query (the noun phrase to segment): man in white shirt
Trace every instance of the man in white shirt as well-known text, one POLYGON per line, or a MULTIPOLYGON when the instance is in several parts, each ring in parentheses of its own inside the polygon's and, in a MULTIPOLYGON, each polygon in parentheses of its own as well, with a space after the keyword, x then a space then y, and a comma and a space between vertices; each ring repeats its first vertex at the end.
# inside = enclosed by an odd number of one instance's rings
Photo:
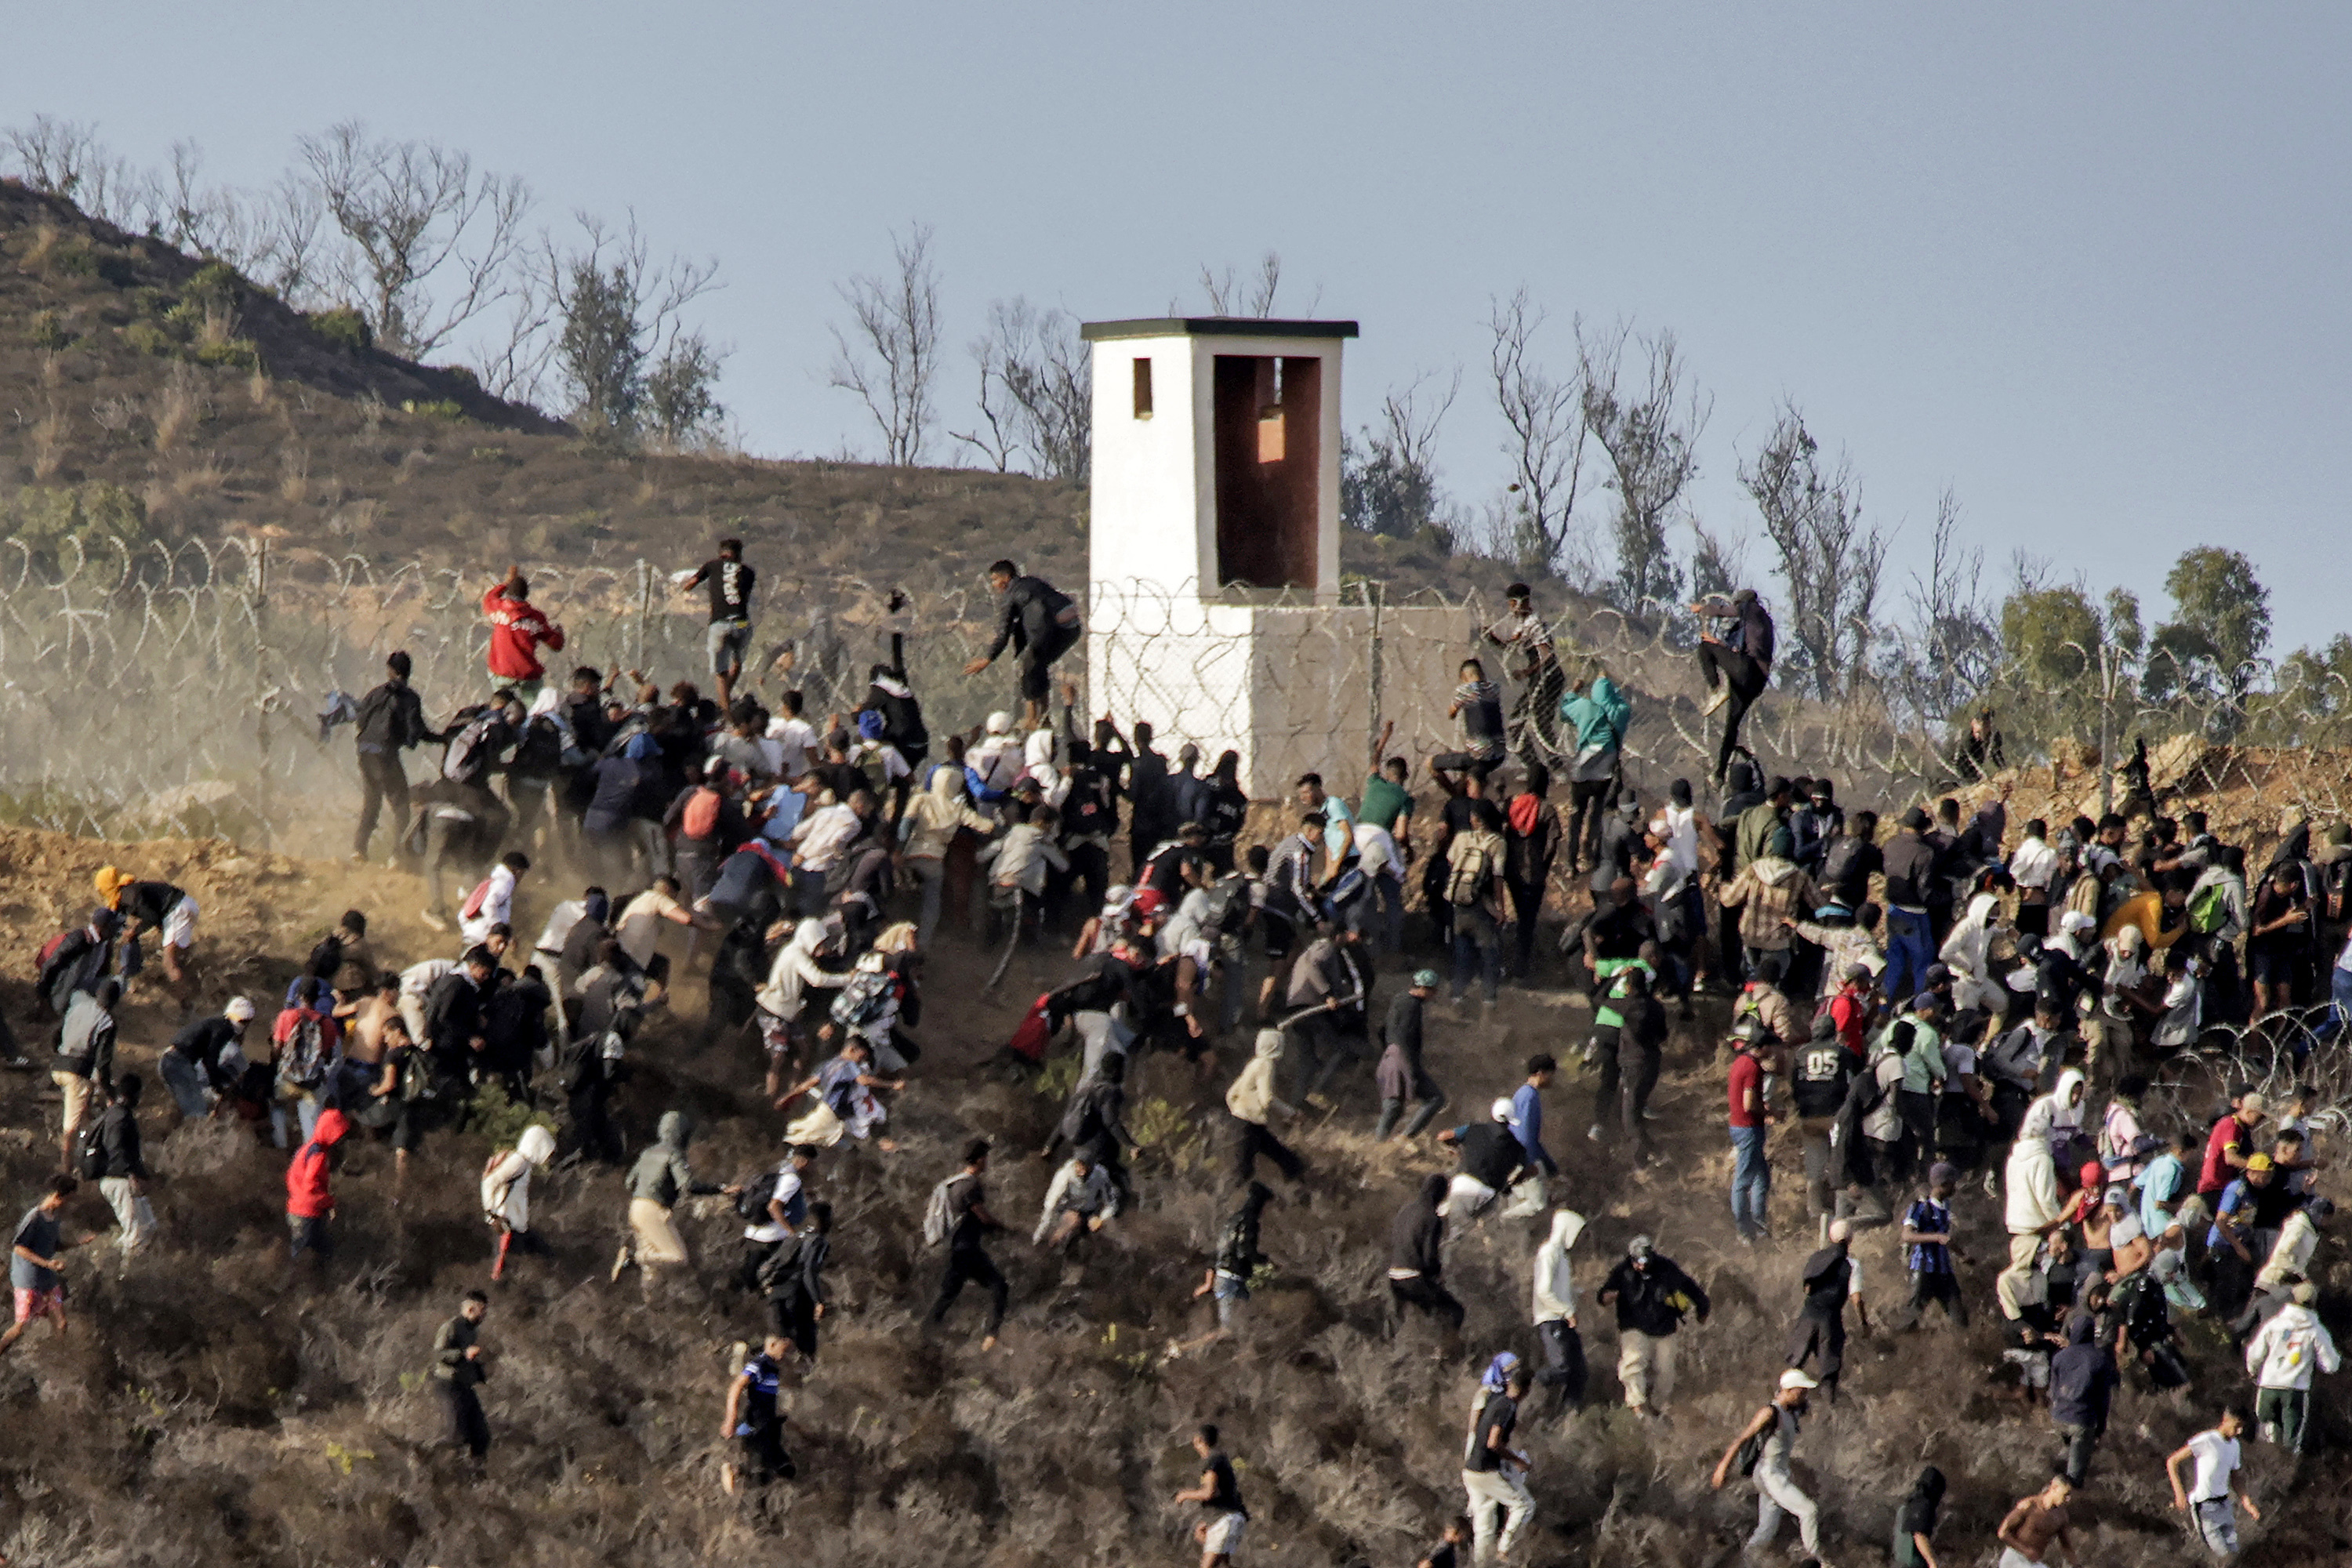
POLYGON ((478 900, 467 900, 475 911, 468 916, 461 911, 460 932, 467 946, 485 942, 492 927, 501 925, 511 926, 513 900, 520 875, 530 868, 530 861, 520 851, 509 851, 492 868, 478 900))
POLYGON ((2046 841, 2046 824, 2038 817, 2026 823, 2024 837, 2011 856, 2007 868, 2021 895, 2013 926, 2019 933, 2046 939, 2049 933, 2050 888, 2061 862, 2056 849, 2046 841))
POLYGON ((793 867, 794 889, 801 914, 814 915, 822 910, 824 879, 865 830, 865 825, 855 803, 861 798, 870 803, 873 797, 862 792, 850 801, 817 808, 804 816, 786 840, 794 849, 793 867))
MULTIPOLYGON (((2168 1458, 2166 1466, 2177 1509, 2190 1515, 2199 1536, 2217 1562, 2233 1560, 2240 1547, 2230 1483, 2241 1462, 2240 1438, 2244 1423, 2238 1410, 2224 1410, 2216 1426, 2195 1436, 2168 1458), (2184 1489, 2183 1467, 2194 1464, 2194 1475, 2184 1489)), ((2237 1498, 2250 1517, 2259 1521, 2262 1513, 2252 1499, 2241 1489, 2237 1498)))
POLYGON ((1570 1253, 1585 1226, 1582 1216, 1566 1208, 1556 1209, 1549 1239, 1538 1249, 1533 1267, 1533 1320, 1548 1364, 1536 1380, 1555 1391, 1545 1414, 1553 1420, 1580 1408, 1587 1379, 1587 1367, 1577 1323, 1576 1297, 1571 1276, 1570 1253))
POLYGON ((1385 953, 1401 950, 1404 906, 1404 865, 1392 835, 1386 829, 1372 824, 1358 822, 1353 825, 1352 837, 1358 868, 1369 882, 1361 910, 1368 912, 1376 910, 1379 921, 1377 952, 1385 953))
POLYGON ((798 690, 789 690, 783 696, 784 712, 772 719, 767 731, 767 739, 781 748, 776 759, 776 776, 791 781, 805 775, 813 761, 822 753, 818 732, 802 715, 803 698, 798 690))

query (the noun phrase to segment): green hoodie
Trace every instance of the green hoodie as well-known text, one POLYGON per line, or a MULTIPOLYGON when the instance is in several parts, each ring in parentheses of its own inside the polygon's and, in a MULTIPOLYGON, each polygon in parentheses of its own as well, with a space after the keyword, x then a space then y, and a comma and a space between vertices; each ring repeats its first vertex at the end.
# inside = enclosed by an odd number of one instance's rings
POLYGON ((683 1194, 709 1194, 722 1190, 718 1184, 695 1180, 686 1153, 692 1133, 692 1122, 685 1113, 674 1110, 664 1114, 657 1124, 657 1142, 641 1153, 628 1173, 627 1184, 630 1198, 650 1200, 666 1209, 672 1208, 683 1194))

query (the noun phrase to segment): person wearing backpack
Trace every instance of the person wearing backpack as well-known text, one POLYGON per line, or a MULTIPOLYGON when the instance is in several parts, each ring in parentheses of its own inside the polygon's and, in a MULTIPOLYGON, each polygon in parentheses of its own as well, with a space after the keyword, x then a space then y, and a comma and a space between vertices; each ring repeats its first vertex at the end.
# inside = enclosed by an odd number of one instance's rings
POLYGON ((712 757, 706 763, 704 777, 677 793, 663 816, 663 826, 670 837, 672 870, 682 890, 680 897, 690 907, 710 890, 719 861, 748 836, 740 808, 727 792, 730 769, 724 757, 712 757))
POLYGON ((86 924, 54 936, 41 949, 37 964, 38 994, 53 1016, 62 1018, 74 994, 94 992, 114 964, 116 939, 121 927, 121 918, 114 910, 102 906, 94 910, 86 924))
POLYGON ((51 1078, 62 1096, 59 1169, 71 1166, 75 1135, 88 1119, 94 1100, 101 1103, 112 1088, 117 1025, 112 1012, 121 994, 121 982, 110 976, 96 983, 95 991, 74 991, 66 1004, 51 1078))
POLYGON ((1818 1506, 1795 1483, 1790 1468, 1793 1447, 1808 1407, 1808 1394, 1819 1383, 1802 1372, 1792 1368, 1781 1373, 1772 1400, 1760 1409, 1727 1449, 1712 1473, 1711 1487, 1719 1491, 1730 1479, 1734 1467, 1755 1480, 1758 1490, 1758 1525, 1746 1544, 1752 1554, 1772 1544, 1784 1513, 1796 1517, 1803 1550, 1808 1557, 1819 1557, 1818 1506))
POLYGON ((750 1244, 738 1278, 745 1289, 757 1289, 757 1280, 772 1256, 799 1232, 808 1209, 805 1184, 819 1151, 813 1144, 789 1144, 784 1161, 730 1189, 736 1215, 746 1222, 743 1237, 750 1244))
POLYGON ((818 1329, 830 1297, 822 1276, 829 1258, 834 1214, 831 1204, 819 1200, 807 1205, 804 1219, 799 1229, 762 1262, 754 1284, 767 1294, 770 1333, 786 1336, 807 1363, 814 1364, 819 1347, 818 1329))
MULTIPOLYGON (((1529 978, 1540 918, 1550 874, 1563 838, 1558 814, 1546 798, 1550 783, 1549 772, 1538 763, 1528 768, 1522 790, 1507 803, 1505 833, 1505 879, 1511 903, 1517 942, 1513 977, 1523 984, 1529 978)), ((1397 899, 1397 928, 1402 926, 1402 891, 1397 899)))
POLYGON ((512 925, 514 898, 520 877, 530 869, 531 862, 521 851, 509 851, 501 856, 485 879, 473 889, 458 911, 461 940, 469 946, 484 942, 494 927, 512 925))
POLYGON ((89 1173, 116 1216, 121 1234, 120 1246, 122 1263, 127 1269, 131 1255, 153 1235, 158 1224, 145 1190, 151 1176, 144 1163, 137 1116, 144 1082, 138 1073, 124 1073, 114 1098, 97 1121, 98 1148, 97 1169, 89 1173))
POLYGON ((1461 1475, 1474 1524, 1473 1561, 1479 1568, 1507 1561, 1533 1517, 1534 1505, 1524 1478, 1532 1462, 1527 1454, 1509 1447, 1521 1405, 1529 1389, 1530 1376, 1523 1364, 1508 1371, 1502 1389, 1487 1394, 1474 1422, 1461 1475), (1498 1537, 1494 1528, 1496 1510, 1502 1510, 1503 1525, 1498 1537))
POLYGON ((1454 956, 1451 1000, 1457 1008, 1465 1000, 1473 973, 1480 977, 1484 1005, 1491 1008, 1498 1002, 1501 963, 1501 922, 1506 889, 1507 847, 1499 829, 1503 818, 1489 801, 1475 801, 1468 828, 1453 836, 1447 849, 1447 871, 1443 886, 1444 900, 1450 911, 1454 956))
POLYGON ((947 1254, 938 1290, 927 1321, 934 1326, 942 1323, 967 1282, 982 1284, 990 1291, 991 1302, 981 1350, 994 1350, 1009 1301, 1009 1285, 983 1248, 987 1233, 1008 1229, 987 1210, 983 1180, 992 1147, 985 1139, 974 1141, 966 1150, 961 1172, 940 1183, 933 1190, 924 1217, 924 1240, 929 1247, 946 1247, 947 1254))
POLYGON ((273 1026, 271 1064, 276 1074, 278 1107, 273 1110, 273 1126, 278 1147, 287 1146, 286 1108, 290 1106, 298 1118, 301 1142, 310 1140, 322 1108, 324 1090, 340 1055, 341 1024, 327 1009, 331 1001, 322 982, 308 977, 298 983, 295 1003, 280 1011, 273 1026))
POLYGON ((514 1148, 494 1151, 480 1177, 480 1197, 485 1217, 496 1238, 491 1279, 502 1280, 509 1255, 511 1250, 544 1253, 547 1246, 530 1230, 529 1197, 532 1175, 551 1160, 556 1148, 552 1132, 545 1126, 535 1122, 522 1131, 514 1148))

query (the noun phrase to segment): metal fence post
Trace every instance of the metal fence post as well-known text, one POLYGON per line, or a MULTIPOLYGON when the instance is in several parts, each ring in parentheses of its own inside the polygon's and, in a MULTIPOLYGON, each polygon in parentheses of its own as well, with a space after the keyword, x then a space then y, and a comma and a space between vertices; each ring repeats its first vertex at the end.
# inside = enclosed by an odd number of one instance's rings
POLYGON ((271 812, 272 805, 269 772, 269 742, 268 720, 268 674, 267 668, 268 597, 269 539, 266 534, 261 537, 251 576, 251 616, 254 628, 254 725, 258 771, 256 797, 264 848, 270 847, 274 837, 271 812))
POLYGON ((651 580, 649 564, 640 557, 635 563, 638 583, 639 603, 636 633, 636 655, 633 667, 641 671, 646 668, 646 646, 650 609, 651 580))

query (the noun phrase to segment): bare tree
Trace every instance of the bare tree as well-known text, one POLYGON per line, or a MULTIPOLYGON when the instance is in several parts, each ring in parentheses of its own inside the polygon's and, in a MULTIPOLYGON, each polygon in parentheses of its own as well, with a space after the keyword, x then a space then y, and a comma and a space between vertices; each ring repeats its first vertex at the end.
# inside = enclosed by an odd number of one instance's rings
POLYGON ((98 138, 96 123, 65 121, 40 113, 26 125, 0 132, 26 184, 35 190, 72 202, 86 214, 130 232, 143 232, 155 226, 162 188, 153 176, 110 152, 98 138))
POLYGON ((1530 342, 1547 317, 1523 287, 1507 300, 1495 300, 1490 314, 1490 366, 1498 405, 1510 434, 1502 448, 1515 468, 1502 522, 1508 546, 1517 559, 1542 568, 1555 565, 1566 547, 1582 477, 1589 430, 1578 381, 1556 381, 1529 359, 1530 342))
POLYGON ((831 384, 857 395, 883 437, 885 463, 908 467, 921 462, 935 416, 933 400, 940 339, 937 273, 929 257, 932 229, 918 223, 903 237, 892 233, 895 271, 888 279, 860 275, 837 289, 853 317, 847 331, 837 325, 832 330, 836 350, 831 371, 831 384))
MULTIPOLYGON (((687 331, 682 315, 689 302, 718 287, 716 259, 694 261, 675 258, 656 264, 633 212, 621 230, 585 212, 574 215, 584 241, 570 250, 543 238, 538 286, 554 326, 551 360, 575 420, 583 429, 625 439, 653 429, 672 440, 680 439, 719 412, 709 389, 717 377, 719 358, 698 333, 687 331)), ((520 350, 513 369, 524 368, 520 350)))
POLYGON ((1620 394, 1619 382, 1628 334, 1622 327, 1607 337, 1578 334, 1579 378, 1582 385, 1582 417, 1609 460, 1607 485, 1619 498, 1610 523, 1617 559, 1612 595, 1621 609, 1635 615, 1678 603, 1681 582, 1669 548, 1669 529, 1682 497, 1697 470, 1696 443, 1711 412, 1711 403, 1685 384, 1688 372, 1671 331, 1636 341, 1647 365, 1642 388, 1620 394))
POLYGON ((1948 487, 1939 496, 1928 570, 1924 579, 1914 573, 1908 595, 1914 617, 1913 646, 1905 665, 1906 694, 1923 718, 1946 719, 1992 682, 2000 672, 2001 648, 1999 632, 1981 597, 1982 550, 1959 544, 1960 507, 1948 487))
POLYGON ((992 305, 989 331, 970 347, 981 371, 980 422, 971 433, 951 433, 955 439, 973 447, 998 471, 1007 471, 1025 453, 1028 471, 1041 478, 1080 480, 1088 473, 1091 428, 1091 359, 1073 317, 1059 309, 1034 307, 1024 298, 992 305))
POLYGON ((1842 458, 1833 470, 1823 470, 1817 446, 1794 404, 1784 403, 1765 445, 1739 468, 1739 479, 1757 504, 1788 595, 1781 616, 1781 666, 1797 668, 1811 679, 1815 695, 1827 700, 1853 691, 1866 669, 1874 633, 1873 619, 1888 542, 1874 529, 1862 525, 1858 487, 1848 462, 1842 458))
POLYGON ((1237 279, 1234 268, 1228 265, 1220 275, 1203 263, 1198 279, 1212 316, 1271 318, 1280 284, 1282 264, 1278 253, 1269 248, 1261 258, 1253 275, 1237 279))
POLYGON ((1461 372, 1457 366, 1440 391, 1433 385, 1433 373, 1423 373, 1401 390, 1391 389, 1383 399, 1378 425, 1363 427, 1359 438, 1343 445, 1341 483, 1342 523, 1370 532, 1408 538, 1435 521, 1440 509, 1435 458, 1438 429, 1460 390, 1461 372))
POLYGON ((524 243, 521 227, 533 201, 525 181, 475 171, 469 155, 429 142, 374 140, 358 121, 347 121, 298 142, 310 179, 345 243, 330 273, 334 285, 364 304, 380 345, 406 358, 421 358, 447 342, 461 326, 511 294, 520 282, 524 243), (435 287, 436 277, 451 279, 446 288, 435 287))

